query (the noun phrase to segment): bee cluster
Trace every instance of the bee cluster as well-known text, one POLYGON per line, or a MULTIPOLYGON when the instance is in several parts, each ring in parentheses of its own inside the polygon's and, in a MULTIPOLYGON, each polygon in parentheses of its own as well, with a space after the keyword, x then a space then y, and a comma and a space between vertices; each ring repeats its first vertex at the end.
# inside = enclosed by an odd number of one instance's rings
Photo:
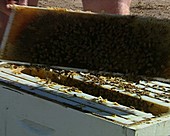
MULTIPOLYGON (((25 27, 18 38, 17 45, 21 48, 25 48, 29 51, 25 55, 24 61, 28 61, 31 63, 35 63, 52 65, 83 68, 91 70, 97 70, 111 72, 117 72, 134 75, 160 76, 165 77, 170 76, 169 72, 170 48, 170 20, 161 20, 153 18, 145 18, 134 16, 119 16, 100 14, 94 14, 51 10, 47 11, 37 15, 36 19, 32 20, 29 25, 25 27)), ((15 58, 21 61, 24 58, 15 58)))

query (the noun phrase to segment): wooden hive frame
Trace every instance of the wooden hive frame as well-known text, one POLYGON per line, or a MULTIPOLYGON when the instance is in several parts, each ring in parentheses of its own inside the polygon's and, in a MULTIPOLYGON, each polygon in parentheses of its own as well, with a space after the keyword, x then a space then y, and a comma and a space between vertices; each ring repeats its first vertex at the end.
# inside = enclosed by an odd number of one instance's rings
POLYGON ((18 61, 33 63, 37 63, 50 65, 54 65, 83 68, 94 70, 100 70, 114 72, 129 73, 133 75, 137 75, 158 76, 167 78, 170 74, 169 70, 170 50, 170 21, 167 19, 158 19, 150 17, 130 16, 122 16, 103 14, 96 14, 87 12, 73 11, 65 9, 49 8, 25 7, 15 6, 12 11, 6 32, 4 36, 1 48, 1 59, 7 60, 18 61))

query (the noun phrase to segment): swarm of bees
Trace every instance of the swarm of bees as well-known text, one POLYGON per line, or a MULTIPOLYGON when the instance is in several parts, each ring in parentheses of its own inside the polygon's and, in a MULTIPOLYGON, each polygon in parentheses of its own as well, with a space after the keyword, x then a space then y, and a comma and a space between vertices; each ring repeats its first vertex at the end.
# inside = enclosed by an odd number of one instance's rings
MULTIPOLYGON (((17 55, 20 49, 20 54, 23 54, 23 49, 26 49, 23 57, 18 56, 13 58, 14 59, 22 61, 29 61, 30 63, 34 63, 72 67, 79 68, 83 68, 91 70, 97 70, 111 72, 130 73, 128 74, 135 75, 158 76, 165 77, 170 76, 169 62, 170 58, 170 20, 161 20, 154 18, 144 18, 136 16, 118 16, 102 14, 95 14, 76 12, 71 12, 64 10, 55 11, 57 9, 42 11, 42 14, 37 14, 35 18, 31 20, 29 24, 23 29, 18 38, 16 50, 17 55)), ((24 14, 24 8, 21 13, 24 14)))

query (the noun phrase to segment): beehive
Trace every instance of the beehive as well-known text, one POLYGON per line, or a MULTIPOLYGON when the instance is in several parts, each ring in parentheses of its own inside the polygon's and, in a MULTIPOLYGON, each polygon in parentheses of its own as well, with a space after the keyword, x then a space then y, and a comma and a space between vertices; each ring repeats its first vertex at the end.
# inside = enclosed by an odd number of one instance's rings
POLYGON ((142 79, 137 82, 127 80, 124 76, 116 76, 96 74, 87 73, 65 70, 55 69, 51 69, 42 67, 24 66, 11 65, 7 67, 11 67, 12 73, 13 73, 17 75, 24 74, 30 75, 34 77, 37 77, 47 85, 52 86, 56 84, 60 84, 62 85, 72 87, 68 89, 64 89, 66 93, 67 92, 72 91, 77 92, 81 92, 97 97, 99 97, 98 102, 103 103, 107 102, 107 100, 133 108, 150 113, 157 116, 160 115, 165 114, 170 112, 170 97, 169 90, 170 86, 165 86, 167 85, 151 82, 152 81, 142 80, 142 79))
MULTIPOLYGON (((170 84, 153 79, 147 80, 141 80, 138 82, 127 81, 122 75, 122 77, 88 73, 80 69, 76 69, 71 71, 69 68, 61 68, 41 67, 7 64, 3 62, 0 65, 0 88, 1 114, 0 119, 1 117, 2 127, 7 119, 8 122, 7 127, 11 135, 14 133, 18 134, 27 132, 32 135, 34 131, 39 134, 50 134, 54 135, 58 134, 63 135, 81 135, 86 136, 87 134, 91 136, 98 135, 104 135, 109 136, 114 134, 122 136, 141 136, 145 135, 148 136, 152 135, 157 136, 168 136, 170 132, 169 128, 170 124, 170 117, 169 113, 170 105, 170 100, 169 96, 170 92, 170 84), (104 98, 105 94, 107 94, 108 99, 104 98), (114 97, 116 93, 117 97, 114 97), (111 95, 109 98, 108 94, 111 95)), ((1 135, 5 134, 5 131, 0 131, 1 135)))

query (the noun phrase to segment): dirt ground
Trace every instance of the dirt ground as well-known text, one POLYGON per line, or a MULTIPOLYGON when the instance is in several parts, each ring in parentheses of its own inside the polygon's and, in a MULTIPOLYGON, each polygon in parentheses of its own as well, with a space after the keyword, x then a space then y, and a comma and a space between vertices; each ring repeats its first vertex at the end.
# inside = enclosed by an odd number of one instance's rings
MULTIPOLYGON (((169 18, 170 20, 170 0, 132 0, 131 9, 131 14, 134 15, 151 16, 153 16, 159 18, 169 18)), ((82 9, 82 5, 81 0, 39 0, 39 6, 44 7, 59 7, 73 9, 82 9)))

